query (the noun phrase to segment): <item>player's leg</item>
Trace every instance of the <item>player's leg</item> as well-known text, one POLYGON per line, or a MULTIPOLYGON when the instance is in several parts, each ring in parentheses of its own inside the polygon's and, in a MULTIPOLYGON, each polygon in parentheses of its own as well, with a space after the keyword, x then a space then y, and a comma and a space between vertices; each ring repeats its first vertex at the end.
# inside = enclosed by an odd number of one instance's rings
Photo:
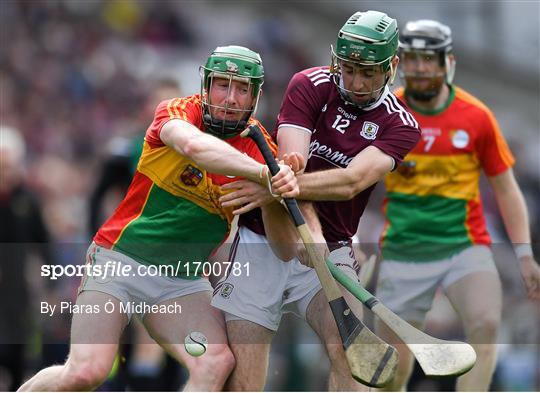
POLYGON ((487 247, 478 246, 470 248, 455 256, 455 260, 452 271, 445 280, 444 285, 447 296, 461 318, 468 341, 474 348, 477 354, 477 361, 472 370, 458 379, 457 390, 462 391, 488 391, 496 364, 496 340, 501 318, 502 300, 502 292, 500 280, 492 259, 491 253, 487 247))
MULTIPOLYGON (((330 363, 329 386, 329 391, 368 391, 369 389, 352 378, 343 347, 336 324, 327 300, 322 290, 319 290, 310 303, 306 312, 306 317, 307 321, 317 334, 324 344, 330 363)), ((349 296, 345 295, 345 299, 350 306, 355 315, 361 318, 362 314, 361 311, 349 296)))
POLYGON ((231 247, 231 253, 227 258, 243 267, 249 265, 249 269, 230 269, 227 275, 217 284, 211 304, 225 313, 230 347, 235 356, 236 366, 228 380, 226 387, 230 390, 247 390, 251 391, 262 390, 265 386, 271 340, 279 325, 282 314, 281 310, 290 264, 279 260, 273 253, 265 238, 244 227, 240 227, 239 231, 231 247))
POLYGON ((128 362, 128 382, 131 387, 139 390, 148 391, 163 390, 164 385, 160 374, 164 366, 166 355, 164 351, 149 335, 144 326, 138 318, 134 318, 131 325, 133 329, 133 340, 130 358, 128 362))
MULTIPOLYGON (((225 324, 222 313, 210 305, 212 293, 210 289, 159 302, 159 305, 167 306, 171 309, 181 307, 181 313, 172 312, 156 314, 147 314, 144 318, 144 324, 152 337, 172 356, 185 366, 189 372, 189 378, 184 390, 189 391, 216 391, 221 390, 235 363, 234 358, 227 344, 225 324), (187 353, 184 346, 184 340, 187 335, 194 331, 203 333, 208 339, 208 347, 204 355, 199 357, 194 357, 187 353)), ((202 279, 197 281, 205 281, 208 286, 206 290, 211 288, 207 280, 202 279)), ((195 283, 191 285, 199 285, 195 283)))
MULTIPOLYGON (((423 329, 425 318, 432 305, 436 290, 442 277, 448 269, 450 264, 450 260, 444 260, 420 263, 391 261, 386 260, 381 263, 377 288, 377 296, 382 303, 404 320, 419 329, 423 329)), ((383 322, 376 318, 375 323, 375 332, 382 339, 393 346, 398 350, 399 358, 398 366, 395 377, 383 390, 388 391, 405 391, 414 367, 414 357, 407 347, 383 322)))
MULTIPOLYGON (((287 290, 290 294, 290 297, 299 299, 295 304, 297 311, 290 309, 305 319, 317 334, 324 345, 330 361, 329 390, 367 391, 367 387, 359 383, 352 378, 335 320, 328 304, 328 300, 321 289, 320 283, 314 270, 294 262, 292 266, 287 290)), ((358 281, 358 272, 359 268, 350 247, 345 246, 331 252, 330 259, 354 280, 358 281)), ((361 318, 363 312, 361 304, 350 294, 340 286, 347 302, 355 315, 361 318)), ((288 309, 290 305, 286 304, 288 309)))
POLYGON ((255 323, 245 320, 227 320, 227 333, 229 340, 229 344, 236 360, 236 365, 234 370, 228 380, 226 386, 227 390, 232 391, 262 391, 265 385, 269 360, 270 346, 275 332, 255 323))
POLYGON ((42 370, 20 387, 19 391, 70 391, 91 390, 97 388, 107 377, 114 361, 117 352, 119 339, 127 321, 126 315, 120 313, 120 301, 108 294, 95 291, 83 291, 78 297, 76 305, 81 306, 97 307, 100 311, 96 313, 74 313, 71 328, 71 343, 69 356, 65 364, 53 366, 42 370), (107 302, 113 303, 115 312, 111 313, 105 312, 105 306, 107 302))

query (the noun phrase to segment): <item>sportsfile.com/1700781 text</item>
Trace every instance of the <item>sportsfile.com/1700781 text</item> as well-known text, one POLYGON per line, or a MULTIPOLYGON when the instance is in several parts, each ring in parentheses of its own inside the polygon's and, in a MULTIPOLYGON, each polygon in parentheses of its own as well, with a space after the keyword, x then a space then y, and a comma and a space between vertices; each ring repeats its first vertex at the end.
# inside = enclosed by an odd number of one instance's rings
POLYGON ((174 265, 149 265, 139 264, 135 266, 123 263, 119 261, 110 260, 103 264, 65 265, 41 265, 41 276, 53 280, 63 277, 81 277, 86 276, 98 278, 104 280, 108 278, 119 277, 131 277, 142 276, 155 277, 159 276, 176 277, 182 276, 193 277, 202 275, 207 276, 211 275, 218 276, 232 274, 233 276, 250 275, 249 262, 242 263, 238 262, 215 262, 203 261, 184 262, 180 261, 174 265))

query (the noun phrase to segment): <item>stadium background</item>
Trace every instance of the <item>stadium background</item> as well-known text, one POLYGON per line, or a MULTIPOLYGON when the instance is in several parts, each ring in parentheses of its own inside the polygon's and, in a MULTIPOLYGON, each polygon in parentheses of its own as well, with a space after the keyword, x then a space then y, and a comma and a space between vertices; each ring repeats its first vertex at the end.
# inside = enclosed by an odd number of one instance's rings
MULTIPOLYGON (((540 257, 540 185, 540 169, 539 2, 512 1, 482 2, 420 1, 406 2, 360 1, 223 1, 47 0, 19 1, 0 1, 0 123, 18 129, 24 136, 27 146, 25 183, 39 198, 51 237, 54 263, 82 263, 61 244, 87 244, 92 234, 88 230, 88 199, 94 187, 100 165, 118 138, 135 136, 150 122, 142 108, 155 80, 166 77, 177 79, 185 96, 199 91, 198 67, 212 49, 219 45, 234 43, 250 47, 261 54, 266 70, 265 92, 257 115, 269 129, 273 127, 282 95, 292 74, 306 67, 330 63, 329 48, 339 28, 349 15, 358 10, 377 9, 397 18, 401 28, 408 19, 435 18, 449 25, 453 29, 457 64, 456 83, 476 95, 492 108, 517 159, 516 174, 528 203, 536 255, 540 257)), ((499 361, 492 388, 496 390, 540 390, 540 312, 538 306, 526 301, 514 257, 507 246, 496 246, 496 257, 503 281, 505 298, 499 361)), ((273 346, 267 390, 324 390, 327 362, 319 345, 289 345, 294 342, 315 340, 308 328, 293 318, 286 317, 273 346)), ((41 346, 47 333, 60 341, 67 337, 67 324, 43 329, 39 321, 30 321, 31 330, 25 351, 27 373, 34 372, 43 362, 41 346)), ((442 338, 460 337, 461 331, 449 306, 441 295, 429 321, 429 331, 442 338)), ((358 234, 363 242, 375 242, 382 224, 379 209, 382 191, 379 186, 362 221, 358 234)), ((506 239, 493 196, 485 192, 485 208, 491 234, 497 244, 506 239)), ((73 299, 78 282, 74 280, 48 286, 57 299, 73 299)), ((30 268, 24 284, 33 289, 44 286, 38 274, 30 268)), ((415 389, 438 390, 449 386, 416 378, 415 389)), ((0 390, 5 390, 10 376, 0 369, 0 390)), ((33 314, 38 315, 39 304, 35 301, 33 314)), ((3 295, 0 304, 10 301, 3 295)))

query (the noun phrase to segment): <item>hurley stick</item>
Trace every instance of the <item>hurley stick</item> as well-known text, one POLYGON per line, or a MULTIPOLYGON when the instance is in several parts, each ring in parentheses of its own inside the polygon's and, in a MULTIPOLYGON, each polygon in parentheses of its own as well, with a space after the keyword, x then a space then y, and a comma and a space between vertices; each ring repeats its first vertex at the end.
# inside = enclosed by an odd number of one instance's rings
MULTIPOLYGON (((362 383, 372 387, 382 387, 392 380, 395 373, 398 359, 397 351, 378 337, 363 324, 354 314, 346 302, 340 290, 325 264, 324 257, 320 255, 313 241, 311 233, 299 208, 295 199, 284 199, 285 203, 308 253, 310 260, 314 267, 321 283, 322 288, 327 298, 339 331, 347 360, 353 378, 362 383)), ((279 168, 258 126, 251 126, 240 135, 250 138, 256 143, 273 175, 279 172, 279 168)))
POLYGON ((352 280, 330 261, 326 259, 326 264, 334 278, 384 322, 408 347, 418 361, 424 372, 428 376, 459 376, 469 371, 474 365, 476 361, 476 354, 472 346, 466 343, 455 341, 447 341, 435 338, 417 329, 402 319, 382 304, 378 299, 357 283, 352 280))

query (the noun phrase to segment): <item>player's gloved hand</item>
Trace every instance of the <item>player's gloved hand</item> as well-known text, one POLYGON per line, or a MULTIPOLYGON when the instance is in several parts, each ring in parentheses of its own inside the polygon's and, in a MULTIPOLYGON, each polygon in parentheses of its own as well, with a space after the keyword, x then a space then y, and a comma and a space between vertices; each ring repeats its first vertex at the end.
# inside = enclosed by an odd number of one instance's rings
POLYGON ((533 256, 528 255, 520 257, 520 267, 521 275, 524 281, 526 288, 528 297, 533 300, 540 300, 540 267, 535 260, 533 256))
POLYGON ((219 199, 220 204, 224 207, 240 207, 233 211, 233 214, 238 215, 246 213, 255 208, 269 204, 275 200, 267 188, 257 183, 246 180, 239 180, 222 186, 221 189, 225 191, 231 191, 219 199))

